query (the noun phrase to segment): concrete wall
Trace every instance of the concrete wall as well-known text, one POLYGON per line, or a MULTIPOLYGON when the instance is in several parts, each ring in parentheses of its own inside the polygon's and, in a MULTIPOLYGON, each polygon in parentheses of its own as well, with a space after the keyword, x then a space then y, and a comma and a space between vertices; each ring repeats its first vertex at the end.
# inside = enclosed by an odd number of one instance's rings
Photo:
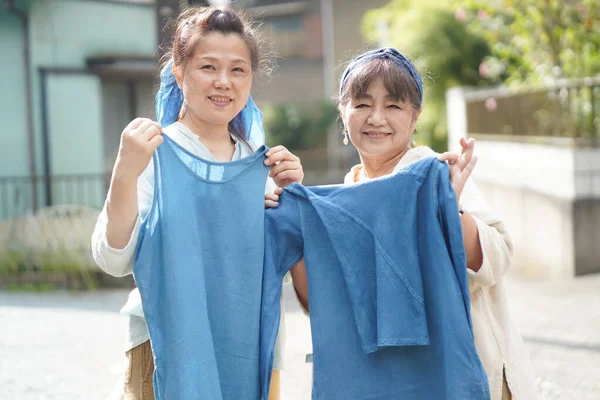
MULTIPOLYGON (((557 279, 591 273, 600 272, 600 176, 600 148, 576 140, 564 138, 543 138, 529 139, 496 135, 471 135, 477 139, 476 150, 479 160, 473 175, 485 198, 506 224, 515 243, 515 258, 513 268, 534 276, 557 279)), ((467 135, 464 103, 469 95, 457 87, 447 93, 449 131, 449 147, 455 152, 458 148, 458 138, 467 135)))

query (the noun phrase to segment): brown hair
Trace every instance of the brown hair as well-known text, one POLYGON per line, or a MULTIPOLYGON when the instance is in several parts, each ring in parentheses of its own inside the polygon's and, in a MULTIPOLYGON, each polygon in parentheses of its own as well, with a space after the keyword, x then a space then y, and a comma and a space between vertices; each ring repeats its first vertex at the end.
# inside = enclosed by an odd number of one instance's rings
POLYGON ((410 102, 415 110, 420 110, 422 106, 422 102, 418 87, 412 78, 401 68, 394 61, 384 58, 372 60, 359 68, 348 77, 341 94, 338 100, 340 108, 345 106, 353 99, 358 99, 365 95, 371 83, 377 79, 381 79, 385 87, 391 95, 400 100, 410 102))
MULTIPOLYGON (((183 67, 193 55, 198 43, 208 34, 215 32, 226 34, 238 34, 245 42, 250 52, 252 72, 269 74, 271 68, 270 51, 250 19, 228 7, 221 7, 211 6, 209 7, 192 7, 183 12, 176 21, 172 48, 163 55, 162 64, 163 68, 172 58, 175 67, 183 67)), ((239 114, 228 126, 231 133, 244 143, 247 144, 243 121, 235 121, 240 118, 239 114)), ((181 113, 185 113, 183 107, 181 113)))

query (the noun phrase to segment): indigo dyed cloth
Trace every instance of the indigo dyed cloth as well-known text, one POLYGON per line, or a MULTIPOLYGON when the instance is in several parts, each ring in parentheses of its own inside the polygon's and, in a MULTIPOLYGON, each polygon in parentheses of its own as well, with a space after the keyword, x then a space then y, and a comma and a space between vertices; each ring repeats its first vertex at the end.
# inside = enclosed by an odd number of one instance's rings
POLYGON ((155 361, 154 384, 156 400, 258 400, 261 396, 259 377, 259 356, 261 291, 263 278, 264 234, 264 191, 268 168, 263 163, 267 150, 264 146, 248 157, 229 163, 210 162, 199 158, 173 142, 167 135, 163 135, 165 140, 156 151, 154 157, 155 179, 153 205, 141 228, 134 266, 134 275, 141 296, 155 361))
POLYGON ((293 183, 280 197, 279 208, 267 210, 265 221, 265 261, 261 323, 261 376, 263 387, 263 400, 267 399, 274 345, 279 321, 279 299, 283 275, 304 256, 309 286, 309 302, 314 362, 312 399, 320 400, 489 400, 489 391, 486 375, 475 348, 470 317, 465 255, 459 213, 446 164, 431 158, 416 163, 391 176, 351 186, 306 187, 293 183))

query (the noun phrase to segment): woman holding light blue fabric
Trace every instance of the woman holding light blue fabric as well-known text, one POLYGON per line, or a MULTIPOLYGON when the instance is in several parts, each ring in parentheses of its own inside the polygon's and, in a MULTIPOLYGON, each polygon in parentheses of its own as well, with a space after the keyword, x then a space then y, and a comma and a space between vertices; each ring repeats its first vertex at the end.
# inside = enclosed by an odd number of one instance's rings
MULTIPOLYGON (((422 80, 414 65, 403 55, 394 48, 384 48, 364 53, 350 62, 342 76, 339 91, 339 110, 345 130, 343 142, 346 146, 349 140, 358 150, 361 162, 346 175, 344 184, 351 185, 387 176, 430 156, 449 163, 451 183, 458 201, 465 249, 475 345, 487 375, 492 400, 521 399, 533 399, 537 397, 531 367, 522 338, 510 318, 507 295, 503 278, 511 263, 513 246, 504 224, 492 211, 480 194, 470 176, 477 160, 473 153, 475 143, 473 139, 461 139, 462 154, 446 153, 439 155, 427 147, 416 147, 413 140, 414 130, 422 110, 423 92, 422 80)), ((300 264, 291 270, 298 298, 307 311, 309 306, 306 273, 300 264)))
MULTIPOLYGON (((216 181, 226 176, 230 161, 234 168, 263 155, 256 150, 264 143, 261 114, 250 95, 253 78, 264 62, 261 43, 250 23, 228 8, 209 7, 203 9, 191 8, 179 18, 174 37, 173 48, 161 73, 161 85, 157 98, 157 122, 137 118, 124 129, 105 206, 100 215, 92 239, 92 247, 95 260, 102 269, 114 276, 124 276, 132 273, 143 255, 136 254, 136 246, 144 252, 143 244, 137 242, 141 230, 143 235, 148 214, 157 215, 156 203, 178 203, 194 190, 183 185, 170 192, 162 191, 170 182, 161 182, 167 169, 176 170, 176 157, 171 157, 171 165, 166 165, 165 160, 169 154, 178 156, 186 167, 194 165, 212 171, 202 181, 217 187, 216 181), (160 158, 161 165, 155 165, 160 158)), ((126 348, 128 362, 125 384, 125 399, 153 399, 153 356, 149 341, 150 336, 142 308, 140 293, 136 288, 132 293, 122 312, 130 318, 126 348)), ((262 220, 263 204, 275 203, 281 187, 303 180, 303 170, 299 159, 281 145, 264 152, 264 163, 269 169, 269 176, 260 192, 269 194, 268 199, 261 194, 261 209, 252 208, 254 215, 238 214, 247 208, 233 204, 228 214, 237 217, 240 225, 244 225, 245 218, 262 220)), ((246 252, 250 248, 260 248, 262 243, 245 243, 238 237, 230 247, 223 249, 224 256, 246 252)), ((188 232, 183 227, 181 232, 177 232, 179 253, 197 249, 185 247, 188 232)), ((183 206, 174 211, 173 221, 194 218, 183 206)), ((281 329, 278 341, 275 369, 281 369, 281 350, 284 333, 281 329)), ((243 293, 249 302, 260 298, 260 286, 243 293)), ((270 399, 279 399, 278 374, 274 374, 270 399)), ((261 270, 258 263, 240 270, 261 270)), ((167 227, 170 216, 165 212, 162 225, 167 227)), ((207 269, 217 270, 223 266, 206 264, 207 269)), ((164 265, 165 270, 180 266, 164 265)), ((237 189, 243 188, 246 183, 241 181, 237 189)), ((230 287, 224 282, 224 293, 230 287)), ((214 254, 210 248, 203 253, 214 254)))

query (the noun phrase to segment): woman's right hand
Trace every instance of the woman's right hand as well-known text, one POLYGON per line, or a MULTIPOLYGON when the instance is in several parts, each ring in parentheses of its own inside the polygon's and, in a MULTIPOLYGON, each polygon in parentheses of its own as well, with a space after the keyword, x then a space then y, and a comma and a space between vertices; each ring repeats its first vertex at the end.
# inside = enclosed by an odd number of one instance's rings
POLYGON ((113 174, 121 180, 134 181, 139 177, 148 165, 154 152, 163 141, 162 132, 162 127, 158 123, 146 118, 136 118, 128 124, 121 134, 120 146, 117 157, 113 174))

